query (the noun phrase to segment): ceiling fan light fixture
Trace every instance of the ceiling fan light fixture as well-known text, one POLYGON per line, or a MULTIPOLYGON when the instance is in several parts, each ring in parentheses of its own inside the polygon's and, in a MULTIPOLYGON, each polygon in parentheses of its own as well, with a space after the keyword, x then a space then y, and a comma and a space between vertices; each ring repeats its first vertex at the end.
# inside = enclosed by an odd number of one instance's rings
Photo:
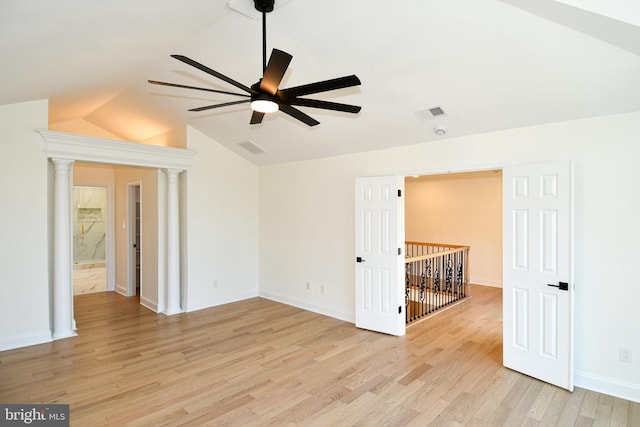
POLYGON ((279 105, 275 102, 270 100, 264 99, 257 99, 252 101, 250 105, 252 110, 263 113, 271 113, 275 112, 279 110, 279 105))

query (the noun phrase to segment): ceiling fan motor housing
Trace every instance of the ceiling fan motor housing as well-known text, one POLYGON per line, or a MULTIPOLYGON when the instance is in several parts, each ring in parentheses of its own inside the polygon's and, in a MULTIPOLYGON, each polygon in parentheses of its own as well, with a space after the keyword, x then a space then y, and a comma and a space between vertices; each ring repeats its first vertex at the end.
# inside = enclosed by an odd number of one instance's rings
POLYGON ((255 9, 261 12, 266 13, 272 12, 274 9, 274 4, 275 0, 254 0, 255 9))

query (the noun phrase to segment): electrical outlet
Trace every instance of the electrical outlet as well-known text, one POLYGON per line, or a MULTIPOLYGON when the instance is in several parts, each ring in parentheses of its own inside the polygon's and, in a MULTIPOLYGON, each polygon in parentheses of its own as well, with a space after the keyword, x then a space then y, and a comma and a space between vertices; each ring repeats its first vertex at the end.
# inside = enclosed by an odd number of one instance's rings
POLYGON ((306 282, 306 289, 309 290, 310 290, 310 282, 306 282))
POLYGON ((212 282, 214 288, 217 288, 218 286, 218 282, 217 280, 213 280, 213 284, 212 282))
POLYGON ((324 285, 321 285, 320 289, 320 293, 323 294, 325 293, 325 289, 324 285))
POLYGON ((624 347, 620 347, 620 360, 623 362, 628 363, 632 363, 632 349, 630 348, 624 347))

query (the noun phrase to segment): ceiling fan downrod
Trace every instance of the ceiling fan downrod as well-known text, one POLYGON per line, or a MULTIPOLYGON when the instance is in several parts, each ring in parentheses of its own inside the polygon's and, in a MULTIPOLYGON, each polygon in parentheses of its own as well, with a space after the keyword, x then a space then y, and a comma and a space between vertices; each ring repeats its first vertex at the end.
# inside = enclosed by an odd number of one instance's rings
POLYGON ((267 63, 266 33, 266 13, 272 12, 274 10, 274 6, 275 0, 254 0, 255 9, 262 13, 263 47, 263 73, 266 71, 267 63))

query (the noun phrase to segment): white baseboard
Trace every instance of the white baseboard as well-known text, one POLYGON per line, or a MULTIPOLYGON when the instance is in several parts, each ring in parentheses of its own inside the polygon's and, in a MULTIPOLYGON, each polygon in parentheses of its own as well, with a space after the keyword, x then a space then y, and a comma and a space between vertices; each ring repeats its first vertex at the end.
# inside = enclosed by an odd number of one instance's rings
POLYGON ((140 300, 140 304, 149 309, 155 312, 158 312, 157 307, 157 302, 141 296, 140 300))
POLYGON ((640 385, 609 378, 599 376, 576 370, 574 373, 574 382, 575 386, 597 392, 632 401, 640 403, 640 385))
POLYGON ((8 350, 51 342, 53 341, 53 339, 50 331, 42 332, 38 333, 20 337, 12 337, 4 338, 0 339, 0 351, 8 350))
POLYGON ((257 292, 249 292, 228 296, 218 299, 214 301, 204 302, 205 303, 200 302, 197 304, 191 304, 187 303, 186 312, 191 312, 214 307, 217 306, 244 300, 257 297, 259 296, 257 292))
POLYGON ((469 282, 472 284, 485 286, 502 288, 503 284, 501 280, 490 279, 476 278, 470 278, 469 282))
POLYGON ((259 294, 260 297, 285 304, 323 315, 345 321, 351 323, 355 323, 355 315, 350 313, 344 313, 335 311, 326 307, 319 306, 300 300, 269 292, 261 291, 259 294))

